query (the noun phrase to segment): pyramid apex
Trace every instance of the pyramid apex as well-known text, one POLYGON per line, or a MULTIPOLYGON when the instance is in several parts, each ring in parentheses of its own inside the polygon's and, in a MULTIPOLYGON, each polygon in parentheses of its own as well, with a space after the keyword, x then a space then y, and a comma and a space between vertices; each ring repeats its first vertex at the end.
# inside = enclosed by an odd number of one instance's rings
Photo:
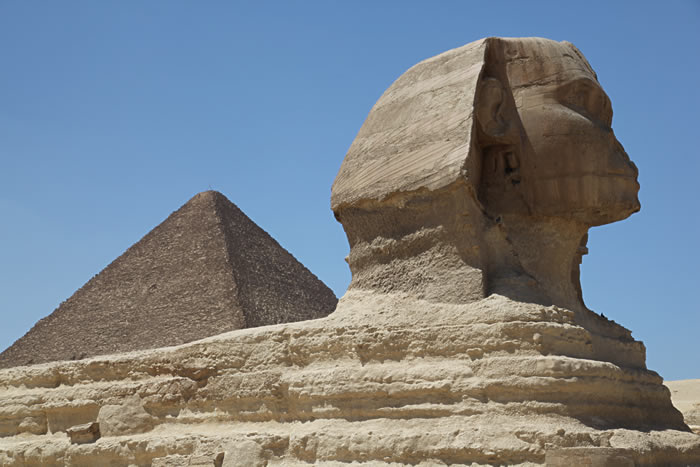
POLYGON ((218 198, 222 198, 228 200, 225 195, 224 195, 218 191, 214 190, 208 190, 197 193, 187 202, 197 201, 214 200, 218 198))
POLYGON ((234 203, 229 200, 225 195, 218 191, 214 190, 206 190, 196 194, 180 207, 183 208, 194 208, 199 210, 208 206, 214 207, 213 206, 218 203, 222 203, 226 205, 232 205, 237 207, 234 203))

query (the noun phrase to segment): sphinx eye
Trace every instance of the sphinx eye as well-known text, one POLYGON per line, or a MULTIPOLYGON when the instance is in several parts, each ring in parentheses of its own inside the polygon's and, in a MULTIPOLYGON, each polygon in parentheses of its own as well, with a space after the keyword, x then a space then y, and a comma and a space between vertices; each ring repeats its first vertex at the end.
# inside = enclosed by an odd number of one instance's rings
POLYGON ((612 109, 608 98, 599 86, 591 81, 586 79, 581 79, 568 84, 559 90, 558 95, 558 100, 564 105, 589 119, 609 127, 612 122, 612 109))

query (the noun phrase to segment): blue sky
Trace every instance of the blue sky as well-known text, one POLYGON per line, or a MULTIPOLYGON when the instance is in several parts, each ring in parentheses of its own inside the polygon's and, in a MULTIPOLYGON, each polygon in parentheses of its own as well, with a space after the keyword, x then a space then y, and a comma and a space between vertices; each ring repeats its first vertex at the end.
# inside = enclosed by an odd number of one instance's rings
POLYGON ((112 2, 0 2, 0 350, 8 346, 142 236, 200 190, 219 189, 341 296, 351 277, 344 258, 348 251, 345 235, 329 209, 330 187, 348 148, 374 102, 401 73, 420 60, 486 36, 538 36, 573 42, 588 58, 613 103, 615 132, 640 170, 642 211, 625 221, 592 230, 581 276, 587 306, 630 328, 647 346, 648 365, 667 379, 700 378, 697 338, 700 332, 699 215, 700 1, 656 2, 377 1, 236 2, 132 1, 112 2))

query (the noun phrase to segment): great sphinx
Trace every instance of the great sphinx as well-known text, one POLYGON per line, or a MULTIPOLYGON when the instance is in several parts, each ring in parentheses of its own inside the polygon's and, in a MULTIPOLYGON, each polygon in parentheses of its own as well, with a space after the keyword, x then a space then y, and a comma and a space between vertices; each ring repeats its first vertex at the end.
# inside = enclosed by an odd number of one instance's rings
POLYGON ((413 66, 385 91, 370 113, 345 158, 332 188, 332 209, 346 231, 351 248, 348 259, 353 275, 350 288, 379 292, 405 290, 429 301, 470 303, 496 292, 519 300, 558 305, 575 311, 584 309, 579 278, 580 255, 585 254, 588 228, 620 220, 639 210, 637 170, 613 134, 611 104, 586 59, 573 44, 536 38, 518 39, 488 38, 444 53, 413 66))
POLYGON ((637 170, 613 135, 611 105, 588 62, 572 44, 536 38, 518 39, 487 38, 419 62, 396 80, 374 106, 344 159, 332 189, 331 207, 350 240, 351 285, 332 314, 320 319, 233 331, 175 347, 0 370, 0 465, 302 465, 598 465, 603 466, 700 465, 700 437, 689 430, 658 374, 646 368, 645 348, 626 328, 587 309, 580 293, 579 266, 590 227, 620 220, 639 210, 637 170))

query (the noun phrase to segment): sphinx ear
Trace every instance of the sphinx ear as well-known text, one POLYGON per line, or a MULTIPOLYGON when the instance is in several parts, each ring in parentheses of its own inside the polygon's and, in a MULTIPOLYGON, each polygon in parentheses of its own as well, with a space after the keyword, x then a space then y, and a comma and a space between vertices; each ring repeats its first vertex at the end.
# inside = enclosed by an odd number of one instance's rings
POLYGON ((507 95, 506 90, 500 80, 492 77, 488 77, 481 80, 479 84, 475 108, 476 115, 480 128, 484 135, 493 142, 504 143, 504 139, 508 139, 508 134, 512 125, 508 118, 510 113, 507 108, 507 95))
POLYGON ((509 89, 505 87, 499 79, 492 77, 484 77, 479 84, 475 110, 479 133, 479 143, 481 150, 481 174, 479 188, 479 198, 486 210, 495 217, 505 213, 528 213, 527 192, 527 185, 524 181, 521 160, 524 150, 522 134, 522 127, 514 101, 509 89))

